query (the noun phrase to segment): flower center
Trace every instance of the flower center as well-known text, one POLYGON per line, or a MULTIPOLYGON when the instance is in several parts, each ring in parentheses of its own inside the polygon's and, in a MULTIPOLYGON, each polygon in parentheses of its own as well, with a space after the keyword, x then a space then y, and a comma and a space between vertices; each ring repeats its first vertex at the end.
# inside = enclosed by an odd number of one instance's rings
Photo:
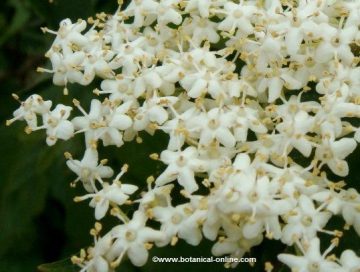
POLYGON ((318 272, 320 271, 320 267, 319 263, 315 262, 311 263, 308 265, 309 272, 318 272))
POLYGON ((83 168, 81 171, 81 175, 82 179, 86 179, 85 180, 89 178, 91 171, 87 168, 83 168))
POLYGON ((180 167, 181 167, 185 166, 186 162, 186 158, 185 160, 184 156, 180 155, 177 161, 177 165, 180 167))
POLYGON ((154 38, 150 38, 149 40, 149 44, 152 46, 154 46, 158 45, 158 41, 154 38))
POLYGON ((311 217, 306 215, 307 216, 303 216, 301 220, 301 221, 303 225, 308 227, 309 225, 310 227, 313 221, 311 217))
POLYGON ((50 126, 55 127, 57 126, 59 122, 58 121, 57 119, 53 118, 49 118, 48 123, 50 126))
POLYGON ((322 156, 324 160, 329 160, 333 157, 331 152, 327 150, 325 152, 324 150, 323 156, 322 156))
POLYGON ((158 10, 158 11, 160 15, 164 15, 166 13, 166 9, 164 7, 160 7, 158 10))
POLYGON ((339 37, 335 37, 331 39, 331 41, 332 45, 336 47, 339 46, 340 42, 340 41, 339 37))
POLYGON ((199 21, 198 26, 202 28, 205 28, 207 25, 207 19, 201 18, 199 21))
POLYGON ((235 18, 239 18, 243 16, 243 12, 240 10, 238 9, 233 12, 233 15, 235 18))
POLYGON ((126 232, 125 237, 127 241, 131 242, 135 240, 136 238, 137 237, 135 232, 129 230, 129 231, 126 232))
POLYGON ((314 59, 312 57, 308 57, 305 62, 306 66, 309 67, 313 67, 315 64, 314 59))
POLYGON ((208 124, 208 127, 211 129, 217 129, 219 126, 219 122, 217 120, 213 119, 211 119, 208 124))
POLYGON ((248 197, 251 202, 255 202, 259 200, 259 196, 257 192, 255 191, 253 192, 251 192, 248 197))
POLYGON ((299 19, 296 17, 294 17, 292 22, 292 26, 295 27, 300 27, 301 23, 299 19))
POLYGON ((180 214, 176 214, 171 217, 171 222, 174 224, 179 224, 182 220, 182 216, 180 214))
POLYGON ((133 48, 129 45, 126 45, 125 47, 125 51, 124 49, 125 53, 127 53, 129 54, 133 52, 133 48))

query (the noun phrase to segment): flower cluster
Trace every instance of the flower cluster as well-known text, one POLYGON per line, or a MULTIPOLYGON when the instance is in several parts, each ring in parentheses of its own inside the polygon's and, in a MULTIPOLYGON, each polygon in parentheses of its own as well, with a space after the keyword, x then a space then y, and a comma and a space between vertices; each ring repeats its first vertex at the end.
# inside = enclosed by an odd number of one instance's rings
POLYGON ((57 36, 46 55, 51 61, 52 69, 38 68, 40 72, 52 73, 54 84, 63 86, 67 95, 69 82, 88 85, 98 76, 102 83, 93 93, 98 96, 91 101, 90 111, 85 111, 78 100, 73 100, 74 108, 59 104, 51 111, 52 102, 43 100, 39 95, 32 95, 21 103, 10 121, 25 120, 27 133, 45 128, 47 145, 54 145, 58 139, 67 140, 76 134, 84 134, 86 151, 82 161, 73 159, 70 153, 66 153, 67 165, 78 177, 88 194, 76 197, 76 201, 90 200, 90 206, 95 208, 95 219, 100 220, 109 213, 119 219, 119 225, 100 237, 101 224, 97 222, 92 230, 94 245, 71 259, 85 271, 114 271, 126 254, 135 266, 145 265, 151 246, 175 245, 180 238, 192 245, 198 245, 204 237, 215 242, 211 252, 217 256, 225 254, 240 258, 265 239, 275 239, 301 250, 301 256, 280 253, 278 259, 296 271, 359 271, 360 259, 352 250, 345 250, 339 258, 325 256, 338 244, 343 231, 325 228, 334 215, 341 215, 345 221, 345 229, 353 227, 360 236, 360 195, 354 188, 346 188, 344 181, 329 180, 329 174, 345 178, 350 171, 345 158, 355 150, 360 139, 360 128, 355 123, 360 117, 360 31, 360 1, 332 0, 242 0, 238 1, 222 0, 136 0, 122 6, 112 15, 101 13, 94 18, 72 22, 68 19, 62 21, 57 31, 42 29, 57 36), (97 148, 99 144, 121 146, 127 141, 140 140, 142 130, 152 135, 156 130, 168 134, 168 146, 159 154, 151 154, 151 158, 167 166, 161 174, 147 179, 147 190, 138 198, 131 195, 140 189, 136 185, 122 183, 120 179, 128 167, 124 165, 116 178, 106 159, 99 161, 97 148), (318 233, 333 235, 331 246, 324 254, 320 253, 318 233), (183 203, 174 205, 174 186, 180 186, 183 203), (123 205, 132 205, 135 211, 130 219, 123 211, 123 205), (148 226, 153 220, 160 223, 159 230, 148 226), (71 110, 81 114, 69 120, 71 110))

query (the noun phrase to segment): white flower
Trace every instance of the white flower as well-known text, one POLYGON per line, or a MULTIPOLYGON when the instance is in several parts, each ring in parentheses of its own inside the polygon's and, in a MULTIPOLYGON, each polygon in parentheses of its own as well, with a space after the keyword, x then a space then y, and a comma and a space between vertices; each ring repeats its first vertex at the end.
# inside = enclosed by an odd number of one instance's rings
POLYGON ((204 145, 208 145, 215 140, 216 140, 226 147, 235 147, 236 140, 231 129, 235 118, 235 114, 231 111, 226 111, 220 108, 212 108, 209 112, 200 114, 198 117, 195 117, 197 125, 201 130, 199 137, 199 143, 204 145))
POLYGON ((112 237, 108 234, 103 237, 95 239, 95 243, 93 247, 88 248, 88 259, 84 261, 84 256, 80 256, 80 258, 75 257, 71 258, 74 263, 78 263, 81 268, 80 272, 106 272, 111 271, 110 269, 109 260, 107 260, 106 255, 109 251, 112 244, 112 237))
POLYGON ((188 243, 195 246, 199 244, 202 238, 201 229, 200 231, 199 223, 201 214, 197 213, 197 211, 194 212, 190 204, 185 204, 174 207, 170 206, 164 207, 155 207, 153 210, 154 216, 157 221, 161 222, 161 231, 166 235, 166 239, 157 245, 164 245, 169 243, 174 236, 178 236, 179 238, 183 239, 188 243))
POLYGON ((98 220, 102 219, 105 216, 110 204, 110 202, 117 205, 121 206, 128 200, 129 196, 135 192, 138 188, 137 186, 130 184, 123 184, 115 180, 111 185, 106 182, 102 184, 103 188, 99 191, 95 193, 85 195, 80 197, 76 197, 74 201, 82 201, 91 197, 90 206, 95 208, 95 218, 98 220))
POLYGON ((306 86, 310 80, 311 81, 316 80, 320 78, 323 78, 322 71, 324 71, 326 65, 322 63, 318 63, 315 59, 314 52, 313 50, 307 50, 310 51, 305 53, 307 54, 299 54, 293 55, 292 54, 291 59, 293 62, 293 66, 289 67, 294 71, 293 76, 295 78, 301 82, 301 86, 306 86))
MULTIPOLYGON (((52 145, 59 139, 68 140, 75 134, 84 134, 86 151, 82 160, 74 160, 69 152, 65 154, 69 168, 78 175, 75 182, 81 181, 87 193, 74 200, 90 199, 97 220, 104 218, 109 211, 122 222, 102 238, 98 238, 99 222, 91 232, 96 244, 73 259, 83 272, 114 272, 126 254, 136 266, 145 265, 151 246, 175 245, 179 238, 192 245, 198 245, 204 237, 215 242, 212 249, 214 255, 228 254, 232 257, 241 257, 265 238, 278 240, 287 245, 296 245, 303 255, 280 254, 278 258, 296 272, 358 271, 359 259, 353 252, 345 250, 339 259, 327 254, 339 243, 340 231, 323 229, 332 216, 341 215, 346 223, 344 229, 351 227, 360 235, 360 195, 354 188, 345 188, 345 182, 330 181, 329 171, 346 178, 350 170, 345 158, 356 149, 360 134, 357 122, 360 117, 360 68, 358 64, 360 1, 308 0, 291 1, 273 0, 256 1, 204 0, 134 0, 123 6, 122 1, 113 16, 98 12, 96 19, 81 20, 74 23, 69 19, 62 21, 58 31, 42 29, 57 36, 46 56, 51 60, 52 69, 39 68, 38 71, 53 73, 53 83, 60 85, 75 83, 84 85, 101 83, 92 93, 104 96, 102 100, 94 99, 86 112, 75 98, 72 102, 82 113, 69 121, 71 107, 59 103, 51 112, 52 103, 34 95, 25 100, 7 124, 23 119, 27 124, 26 133, 45 128, 48 144, 52 145), (98 144, 120 147, 127 141, 136 140, 139 147, 148 147, 144 133, 152 135, 165 134, 162 150, 149 156, 164 163, 164 170, 146 178, 147 188, 134 200, 129 198, 141 185, 122 184, 119 180, 126 168, 111 182, 113 172, 105 160, 98 161, 98 144), (337 236, 323 255, 319 251, 319 231, 337 236), (129 220, 122 206, 131 205, 129 211, 134 217, 129 220)), ((142 166, 138 165, 135 171, 143 172, 142 166)))
POLYGON ((268 102, 273 102, 280 97, 282 91, 284 87, 291 90, 296 89, 301 89, 301 82, 300 82, 294 78, 289 69, 284 68, 280 69, 274 68, 270 72, 265 74, 265 77, 260 77, 258 88, 258 92, 264 92, 268 88, 268 102))
POLYGON ((170 137, 167 150, 175 151, 180 149, 184 144, 186 139, 190 137, 195 137, 194 132, 197 129, 189 126, 189 120, 195 117, 198 112, 195 108, 192 107, 180 114, 177 113, 175 109, 174 109, 173 113, 175 116, 171 118, 171 119, 167 121, 159 128, 163 131, 167 133, 170 137))
POLYGON ((103 184, 102 178, 108 178, 113 175, 113 171, 110 167, 102 165, 102 163, 98 164, 98 153, 96 149, 90 147, 86 149, 83 159, 81 161, 72 159, 71 156, 68 158, 67 165, 73 172, 77 174, 78 178, 74 182, 82 181, 84 187, 88 192, 92 193, 97 191, 95 183, 96 180, 103 184))
POLYGON ((86 85, 92 82, 96 75, 102 78, 113 78, 115 74, 112 70, 108 62, 113 58, 114 54, 113 52, 107 52, 95 46, 93 46, 92 50, 87 53, 87 57, 85 58, 83 63, 84 69, 84 75, 82 85, 86 85))
POLYGON ((355 189, 351 188, 350 188, 343 197, 343 201, 345 202, 343 206, 342 213, 342 215, 348 225, 353 225, 354 228, 357 233, 360 234, 360 213, 359 209, 360 201, 360 195, 355 189))
MULTIPOLYGON (((291 201, 285 199, 279 200, 274 199, 277 192, 277 189, 266 176, 258 178, 255 177, 256 173, 248 171, 244 163, 244 173, 242 172, 235 174, 229 176, 221 189, 222 190, 223 198, 218 204, 218 208, 225 213, 238 213, 248 215, 248 219, 244 222, 243 229, 243 236, 248 239, 252 239, 259 235, 265 230, 268 236, 277 239, 281 237, 280 225, 278 217, 279 214, 283 214, 290 210, 293 206, 291 201)), ((238 156, 236 161, 239 161, 238 156)), ((243 161, 244 157, 240 159, 243 161)))
MULTIPOLYGON (((141 45, 143 49, 147 53, 152 56, 153 55, 160 59, 158 60, 163 60, 167 55, 166 53, 171 51, 165 46, 165 42, 170 42, 170 41, 174 36, 174 32, 170 30, 172 29, 164 25, 160 27, 155 30, 150 27, 145 27, 143 34, 146 38, 145 42, 141 45)), ((157 66, 156 69, 161 70, 162 67, 164 67, 164 63, 162 66, 157 66)), ((172 18, 172 20, 176 20, 176 18, 172 18)))
POLYGON ((350 138, 344 138, 337 141, 331 140, 324 140, 321 146, 317 147, 315 155, 316 158, 322 161, 322 165, 327 163, 332 172, 340 176, 344 176, 348 175, 349 170, 347 162, 344 159, 351 153, 355 150, 357 144, 355 140, 350 138))
MULTIPOLYGON (((250 251, 253 246, 259 245, 264 238, 260 235, 252 239, 247 239, 242 236, 242 232, 241 228, 233 226, 232 229, 231 236, 226 238, 220 239, 214 244, 211 251, 214 256, 220 256, 226 254, 230 254, 230 257, 235 258, 243 258, 244 254, 250 251)), ((239 264, 237 263, 232 263, 232 268, 239 264)))
POLYGON ((351 51, 350 44, 358 30, 355 26, 351 26, 341 29, 336 29, 326 24, 321 24, 319 26, 322 30, 322 34, 321 36, 323 40, 318 47, 316 51, 316 60, 322 63, 330 61, 335 56, 340 59, 345 63, 350 64, 353 60, 354 56, 351 51))
POLYGON ((7 121, 6 124, 9 125, 18 120, 25 120, 27 124, 30 129, 36 129, 38 121, 37 119, 37 115, 43 115, 49 112, 52 105, 52 101, 44 101, 40 95, 34 94, 29 97, 24 101, 20 101, 17 95, 14 94, 13 97, 21 103, 19 109, 15 110, 13 114, 14 118, 7 121))
POLYGON ((157 241, 162 241, 164 237, 162 233, 151 228, 145 226, 147 219, 143 212, 139 211, 136 211, 133 216, 132 220, 127 223, 114 227, 111 231, 111 235, 113 239, 115 239, 110 251, 110 256, 118 256, 115 259, 121 260, 122 256, 126 253, 129 258, 134 265, 138 266, 142 266, 146 263, 148 256, 148 242, 157 241))
MULTIPOLYGON (((311 130, 314 123, 314 118, 310 116, 304 111, 300 111, 293 117, 285 117, 282 123, 281 123, 276 126, 277 130, 281 132, 282 134, 286 135, 287 141, 286 146, 289 144, 295 148, 302 153, 305 157, 309 157, 311 153, 312 149, 312 143, 306 138, 306 134, 311 130)), ((287 150, 284 151, 287 152, 287 150)))
POLYGON ((133 25, 135 28, 139 28, 145 25, 150 25, 156 18, 157 10, 159 3, 155 1, 151 0, 134 0, 136 1, 131 1, 124 11, 126 15, 134 16, 134 20, 133 25))
POLYGON ((210 11, 209 10, 212 3, 212 2, 216 2, 212 0, 191 0, 189 1, 188 1, 186 6, 185 11, 189 13, 197 11, 201 16, 206 18, 209 17, 210 13, 210 11))
POLYGON ((133 202, 139 203, 140 205, 139 211, 140 210, 145 210, 149 207, 157 206, 158 207, 166 207, 171 202, 171 198, 170 194, 174 186, 173 184, 168 184, 160 187, 156 187, 156 186, 152 188, 150 181, 148 184, 148 191, 146 192, 142 192, 141 198, 133 202))
POLYGON ((122 74, 128 76, 132 76, 139 69, 138 64, 141 59, 146 66, 151 66, 151 62, 152 58, 149 54, 142 49, 141 46, 145 41, 145 37, 137 37, 135 40, 122 43, 117 47, 113 50, 116 54, 114 58, 109 62, 110 67, 114 70, 122 68, 122 74))
POLYGON ((298 207, 293 210, 289 213, 289 216, 284 216, 287 223, 283 229, 282 242, 291 245, 298 239, 303 238, 305 241, 309 241, 315 237, 316 237, 317 231, 321 231, 323 227, 327 224, 331 216, 331 213, 326 211, 321 211, 321 205, 320 208, 315 208, 313 201, 305 195, 301 195, 298 203, 298 207))
POLYGON ((107 79, 102 81, 101 86, 101 90, 98 91, 99 94, 110 94, 109 99, 111 101, 113 101, 120 100, 125 102, 130 101, 135 101, 135 98, 133 96, 133 91, 134 83, 132 79, 127 77, 120 77, 118 76, 114 78, 116 79, 107 79))
POLYGON ((358 142, 360 142, 360 127, 358 128, 357 128, 355 132, 354 139, 358 142))
POLYGON ((351 250, 346 250, 342 252, 340 259, 340 264, 341 264, 343 269, 345 269, 345 271, 354 272, 355 272, 359 271, 360 263, 360 257, 359 257, 351 250))
POLYGON ((279 254, 278 257, 279 260, 284 263, 292 269, 301 272, 330 272, 341 271, 340 267, 337 263, 330 261, 325 258, 328 253, 330 252, 333 247, 333 243, 321 256, 320 249, 320 240, 316 237, 311 240, 305 252, 303 252, 304 256, 296 256, 288 254, 279 254))
MULTIPOLYGON (((220 37, 216 30, 217 29, 217 25, 216 23, 211 21, 206 18, 203 18, 196 15, 194 15, 190 18, 186 18, 183 23, 186 27, 184 30, 191 38, 192 43, 197 46, 198 46, 204 41, 208 41, 212 43, 217 43, 220 39, 220 37)), ((202 1, 207 2, 209 1, 199 0, 202 1)))
POLYGON ((192 193, 196 191, 199 188, 194 176, 196 172, 202 172, 206 171, 206 164, 199 158, 198 151, 193 147, 187 147, 184 151, 175 151, 177 152, 166 150, 161 153, 160 160, 168 165, 166 169, 156 180, 156 185, 161 186, 170 182, 177 179, 178 182, 187 192, 192 193))
POLYGON ((256 133, 263 134, 267 132, 267 129, 264 124, 260 121, 259 114, 258 110, 249 106, 239 105, 241 106, 231 106, 231 110, 236 117, 233 121, 233 126, 234 136, 237 141, 242 142, 246 142, 248 138, 248 133, 249 129, 256 133))
POLYGON ((168 97, 158 97, 155 91, 151 99, 148 99, 137 111, 137 113, 134 119, 134 129, 137 131, 145 130, 152 121, 160 125, 167 121, 169 116, 167 110, 163 108, 170 106, 176 103, 177 99, 178 98, 170 96, 168 97))
POLYGON ((218 25, 218 29, 230 32, 230 33, 234 33, 235 29, 240 29, 238 30, 246 35, 250 35, 253 31, 253 27, 251 23, 251 18, 255 12, 256 8, 250 4, 244 5, 244 1, 241 1, 240 4, 237 4, 230 2, 225 3, 224 7, 224 11, 226 15, 225 19, 218 25))
POLYGON ((223 79, 225 74, 232 71, 235 67, 232 63, 226 62, 222 59, 216 58, 215 54, 203 49, 195 49, 189 54, 184 56, 186 60, 181 63, 183 67, 191 66, 194 69, 184 69, 183 76, 180 81, 181 86, 186 90, 188 95, 192 98, 197 98, 208 93, 215 99, 221 97, 226 97, 227 95, 225 91, 224 85, 226 81, 223 79))
POLYGON ((271 35, 266 35, 268 36, 261 37, 258 42, 254 42, 250 40, 247 40, 246 48, 246 52, 250 52, 247 54, 256 55, 255 61, 256 69, 261 72, 265 72, 270 63, 277 63, 283 58, 281 48, 282 44, 278 36, 275 38, 271 35))
POLYGON ((43 120, 46 131, 48 137, 46 139, 48 145, 54 145, 58 139, 67 140, 71 138, 74 134, 74 128, 71 122, 67 120, 69 118, 72 108, 68 106, 65 106, 61 104, 58 104, 55 109, 50 112, 43 115, 43 120))
POLYGON ((173 23, 173 24, 177 25, 181 24, 182 20, 181 12, 180 14, 178 9, 177 11, 174 7, 178 5, 180 1, 181 0, 164 0, 159 2, 159 5, 157 9, 157 19, 158 23, 165 25, 169 23, 173 23))
POLYGON ((57 32, 50 30, 46 28, 43 28, 43 31, 56 35, 56 37, 53 43, 51 49, 47 53, 50 54, 59 46, 66 50, 66 47, 70 47, 71 44, 75 44, 79 46, 85 46, 88 41, 85 36, 80 33, 85 30, 87 25, 85 20, 79 20, 74 23, 68 18, 61 21, 59 25, 59 28, 57 32))
POLYGON ((122 135, 121 131, 125 130, 131 127, 132 123, 132 119, 126 114, 129 110, 132 104, 132 100, 118 106, 106 100, 103 104, 98 100, 94 99, 91 102, 90 112, 86 113, 76 100, 75 104, 84 115, 83 117, 75 117, 72 121, 77 132, 85 132, 86 141, 87 145, 91 145, 91 143, 99 139, 103 140, 104 145, 108 145, 113 144, 119 147, 123 144, 122 135))
POLYGON ((50 59, 52 64, 52 70, 40 69, 40 71, 51 72, 49 73, 54 73, 53 80, 54 84, 62 86, 67 85, 67 83, 71 83, 88 84, 88 80, 84 80, 84 76, 83 71, 84 69, 83 64, 86 56, 84 52, 80 51, 75 52, 71 52, 62 54, 58 52, 55 52, 50 55, 50 59))

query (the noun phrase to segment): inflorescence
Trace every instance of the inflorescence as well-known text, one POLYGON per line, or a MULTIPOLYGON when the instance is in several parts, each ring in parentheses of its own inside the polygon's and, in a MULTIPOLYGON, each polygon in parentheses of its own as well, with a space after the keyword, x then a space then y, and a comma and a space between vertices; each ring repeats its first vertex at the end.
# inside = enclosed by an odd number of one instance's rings
POLYGON ((299 256, 279 252, 278 259, 295 271, 359 271, 360 259, 349 248, 338 257, 328 254, 341 240, 343 230, 325 229, 332 216, 341 215, 345 222, 344 230, 353 227, 360 236, 360 195, 354 188, 347 188, 345 182, 329 180, 329 173, 344 178, 350 173, 346 157, 355 150, 360 139, 359 119, 360 115, 360 33, 360 1, 332 0, 239 0, 133 0, 126 6, 121 3, 113 15, 101 13, 87 20, 63 20, 58 31, 42 30, 57 36, 46 56, 51 61, 52 69, 38 68, 40 72, 53 73, 53 84, 63 86, 67 95, 70 82, 88 86, 96 77, 101 79, 88 113, 75 98, 72 106, 58 104, 52 110, 52 103, 35 94, 23 101, 13 95, 21 104, 8 124, 18 120, 26 121, 26 133, 45 129, 47 145, 54 145, 59 139, 68 140, 78 133, 85 136, 85 154, 81 160, 74 159, 70 153, 66 153, 67 165, 78 177, 71 185, 82 184, 87 194, 76 197, 75 201, 89 201, 97 221, 109 214, 119 219, 119 224, 106 234, 100 235, 102 226, 98 221, 91 231, 95 244, 71 259, 84 271, 99 272, 114 271, 126 255, 136 267, 147 263, 149 249, 154 246, 175 245, 180 238, 192 245, 198 245, 203 238, 213 241, 212 254, 241 257, 265 239, 274 239, 298 248, 299 256), (106 160, 99 160, 98 145, 121 147, 127 141, 142 141, 140 134, 143 130, 152 135, 158 130, 168 135, 167 149, 149 156, 167 166, 157 177, 150 176, 144 183, 148 187, 137 199, 132 195, 140 189, 136 185, 121 183, 120 178, 129 170, 126 164, 116 176, 106 160), (324 253, 320 252, 319 232, 332 236, 330 246, 324 253), (173 205, 174 186, 178 187, 184 203, 173 205), (129 219, 123 210, 124 205, 131 205, 135 211, 129 219), (149 226, 150 221, 159 222, 159 229, 149 226), (69 118, 74 111, 80 116, 69 118))

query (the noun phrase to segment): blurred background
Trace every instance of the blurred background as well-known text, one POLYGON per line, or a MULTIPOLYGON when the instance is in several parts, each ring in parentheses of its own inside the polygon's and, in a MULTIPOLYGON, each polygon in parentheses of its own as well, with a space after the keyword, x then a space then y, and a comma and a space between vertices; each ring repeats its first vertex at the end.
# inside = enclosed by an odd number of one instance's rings
MULTIPOLYGON (((50 67, 43 55, 51 44, 54 37, 50 34, 44 35, 39 28, 44 26, 56 30, 60 21, 65 18, 75 20, 79 18, 85 19, 101 11, 113 13, 117 6, 116 0, 2 0, 0 12, 0 187, 0 272, 16 272, 39 271, 38 265, 46 263, 53 263, 41 266, 40 271, 63 272, 78 271, 79 269, 71 265, 67 258, 90 244, 93 238, 88 233, 94 222, 92 209, 88 207, 87 202, 76 204, 71 200, 84 192, 80 189, 71 189, 69 184, 75 177, 66 167, 63 152, 70 151, 78 160, 83 154, 82 136, 78 136, 67 142, 58 142, 53 148, 46 145, 43 130, 27 136, 24 132, 24 123, 18 122, 9 127, 5 127, 5 120, 11 118, 12 113, 18 106, 18 102, 11 98, 11 93, 15 93, 23 100, 33 93, 38 93, 46 100, 50 99, 57 103, 66 103, 70 105, 73 97, 82 101, 85 108, 89 106, 91 87, 69 86, 70 94, 67 98, 62 95, 62 88, 53 86, 51 75, 35 73, 37 66, 50 67)), ((134 143, 127 144, 120 149, 108 148, 101 150, 102 158, 108 157, 111 164, 119 168, 126 162, 131 166, 126 179, 142 188, 147 175, 154 174, 154 170, 162 167, 147 159, 149 154, 160 151, 164 146, 164 135, 157 135, 157 137, 144 137, 144 143, 140 146, 134 143), (141 171, 133 170, 139 165, 143 166, 141 171)), ((249 256, 259 258, 254 268, 242 263, 235 271, 263 271, 264 261, 272 261, 276 267, 275 271, 288 271, 276 261, 276 253, 280 251, 293 251, 274 241, 266 241, 260 246, 255 248, 249 256)), ((225 270, 221 264, 157 264, 150 261, 143 268, 135 268, 126 261, 119 271, 198 271, 220 271, 225 270)), ((205 241, 198 247, 191 247, 181 242, 175 247, 155 249, 150 254, 162 257, 181 256, 185 257, 210 256, 210 243, 205 241)), ((351 174, 346 181, 354 187, 360 188, 359 148, 350 157, 351 174)), ((359 238, 351 229, 341 243, 341 248, 359 248, 359 238)), ((116 222, 109 218, 104 224, 107 230, 116 222)), ((343 221, 334 219, 331 224, 342 227, 343 221)))

